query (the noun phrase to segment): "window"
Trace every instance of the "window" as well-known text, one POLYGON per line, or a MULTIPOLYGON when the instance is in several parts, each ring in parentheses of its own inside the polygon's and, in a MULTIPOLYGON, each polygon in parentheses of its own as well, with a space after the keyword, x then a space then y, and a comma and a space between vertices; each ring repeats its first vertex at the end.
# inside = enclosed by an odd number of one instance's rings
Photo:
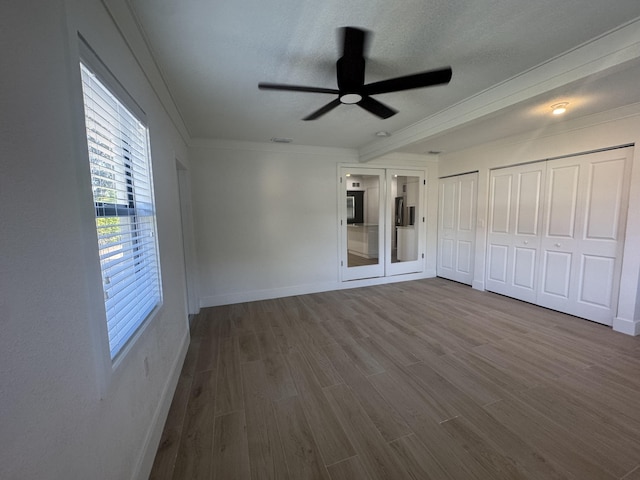
POLYGON ((132 111, 137 105, 130 109, 118 99, 88 65, 81 63, 81 69, 86 129, 97 234, 111 359, 114 359, 152 312, 161 302, 160 276, 155 231, 155 212, 147 126, 132 111))

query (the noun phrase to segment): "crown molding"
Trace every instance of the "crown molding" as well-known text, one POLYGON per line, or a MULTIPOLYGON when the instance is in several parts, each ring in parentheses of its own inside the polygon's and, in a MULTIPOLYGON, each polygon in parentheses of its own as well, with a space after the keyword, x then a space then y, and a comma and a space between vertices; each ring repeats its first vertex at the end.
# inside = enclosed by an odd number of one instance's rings
POLYGON ((309 146, 305 145, 258 142, 242 141, 219 139, 196 138, 189 141, 189 147, 194 148, 222 149, 227 150, 239 150, 293 154, 329 156, 340 161, 358 162, 358 153, 356 149, 337 148, 331 147, 309 146))
POLYGON ((103 4, 147 79, 157 98, 179 133, 185 144, 188 144, 191 137, 190 133, 166 83, 164 76, 155 59, 150 48, 149 43, 130 4, 130 0, 101 0, 103 4))
POLYGON ((413 143, 450 130, 546 92, 593 75, 600 74, 626 63, 640 58, 640 19, 635 19, 629 23, 581 45, 525 72, 492 87, 397 132, 391 137, 370 142, 359 149, 360 161, 365 162, 413 143))

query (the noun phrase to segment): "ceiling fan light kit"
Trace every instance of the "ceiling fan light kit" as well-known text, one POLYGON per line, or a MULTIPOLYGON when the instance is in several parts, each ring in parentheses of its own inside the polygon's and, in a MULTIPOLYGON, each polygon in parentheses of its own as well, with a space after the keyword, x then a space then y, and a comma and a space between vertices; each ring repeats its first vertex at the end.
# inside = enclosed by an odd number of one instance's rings
POLYGON ((362 99, 362 96, 356 93, 346 93, 348 94, 341 95, 339 98, 341 103, 346 104, 355 104, 359 103, 362 99))
POLYGON ((364 85, 366 59, 364 55, 365 46, 369 35, 368 31, 354 27, 345 27, 341 29, 343 44, 342 55, 336 63, 337 79, 337 89, 283 84, 265 83, 260 83, 259 88, 263 90, 275 90, 333 94, 338 97, 302 120, 314 120, 334 109, 341 104, 355 104, 384 120, 394 115, 397 111, 371 97, 371 95, 421 88, 449 83, 452 75, 452 69, 448 67, 385 80, 364 85))

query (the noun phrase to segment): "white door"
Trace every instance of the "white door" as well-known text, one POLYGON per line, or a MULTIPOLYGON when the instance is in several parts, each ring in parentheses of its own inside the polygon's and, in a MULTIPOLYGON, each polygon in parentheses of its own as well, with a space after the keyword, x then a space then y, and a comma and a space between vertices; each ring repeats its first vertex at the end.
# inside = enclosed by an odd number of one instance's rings
POLYGON ((486 289, 498 293, 526 301, 536 303, 537 295, 537 274, 540 243, 541 201, 545 176, 546 161, 518 166, 493 170, 490 177, 490 190, 488 232, 486 289))
POLYGON ((467 174, 444 178, 440 179, 439 186, 438 244, 437 267, 437 275, 441 277, 471 285, 473 280, 477 200, 477 184, 478 174, 476 172, 467 174))
POLYGON ((385 178, 385 170, 369 168, 352 168, 342 167, 341 172, 341 225, 342 249, 341 270, 342 280, 351 280, 385 276, 385 251, 384 246, 385 206, 384 202, 385 178))
POLYGON ((630 175, 632 148, 623 148, 501 169, 491 171, 487 257, 486 289, 611 326, 615 313, 618 294, 630 175))
POLYGON ((595 153, 548 162, 544 208, 544 225, 541 241, 541 259, 538 304, 547 307, 606 324, 611 326, 615 312, 615 300, 618 294, 626 207, 628 196, 628 184, 631 148, 625 148, 595 153))
POLYGON ((387 196, 386 227, 385 237, 387 249, 386 254, 386 276, 419 272, 424 271, 424 258, 425 218, 423 199, 425 179, 423 171, 397 170, 387 169, 387 196))

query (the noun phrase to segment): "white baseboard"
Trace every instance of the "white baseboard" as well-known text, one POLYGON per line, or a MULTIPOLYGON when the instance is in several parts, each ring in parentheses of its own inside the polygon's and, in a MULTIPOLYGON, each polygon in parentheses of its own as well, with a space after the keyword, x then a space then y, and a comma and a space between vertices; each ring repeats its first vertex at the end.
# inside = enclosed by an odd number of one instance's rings
POLYGON ((190 335, 188 329, 181 343, 181 344, 167 381, 162 392, 160 400, 154 413, 152 421, 147 431, 141 452, 132 476, 132 480, 147 480, 150 474, 169 410, 173 399, 174 394, 180 375, 186 354, 188 350, 190 342, 190 335))
POLYGON ((430 275, 426 272, 420 272, 422 273, 403 274, 385 277, 380 277, 358 280, 351 280, 340 283, 338 289, 348 289, 379 285, 424 279, 427 278, 432 278, 436 275, 430 275))
POLYGON ((225 305, 278 298, 335 290, 340 289, 340 284, 336 282, 325 282, 316 284, 300 285, 270 289, 257 290, 233 293, 204 297, 200 299, 200 307, 202 308, 225 305))
POLYGON ((341 282, 325 282, 321 283, 251 291, 233 293, 204 297, 200 299, 200 307, 203 308, 240 303, 301 295, 331 291, 392 283, 415 280, 435 277, 435 270, 430 270, 420 273, 391 276, 341 282))
POLYGON ((636 336, 640 335, 640 320, 630 320, 617 317, 613 319, 613 330, 622 333, 629 335, 636 336))
POLYGON ((472 283, 472 288, 477 290, 484 291, 485 289, 484 281, 482 280, 478 281, 474 280, 472 283))

